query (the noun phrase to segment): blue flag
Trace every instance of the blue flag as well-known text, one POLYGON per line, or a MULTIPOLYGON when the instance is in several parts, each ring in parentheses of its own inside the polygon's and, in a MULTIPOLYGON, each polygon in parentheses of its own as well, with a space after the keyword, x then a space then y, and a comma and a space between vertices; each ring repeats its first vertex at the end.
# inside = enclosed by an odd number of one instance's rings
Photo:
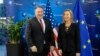
POLYGON ((92 52, 91 43, 90 39, 87 25, 85 19, 83 11, 80 5, 80 4, 79 0, 77 0, 75 6, 73 10, 74 19, 79 25, 80 32, 81 46, 81 56, 93 56, 92 52))

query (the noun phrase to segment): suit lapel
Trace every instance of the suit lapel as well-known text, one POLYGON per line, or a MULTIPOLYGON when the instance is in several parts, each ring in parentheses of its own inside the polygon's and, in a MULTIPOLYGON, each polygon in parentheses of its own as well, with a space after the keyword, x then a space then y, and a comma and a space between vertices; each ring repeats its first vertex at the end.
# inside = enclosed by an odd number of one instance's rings
POLYGON ((39 22, 35 16, 34 20, 35 19, 36 24, 41 31, 43 32, 43 30, 39 22))

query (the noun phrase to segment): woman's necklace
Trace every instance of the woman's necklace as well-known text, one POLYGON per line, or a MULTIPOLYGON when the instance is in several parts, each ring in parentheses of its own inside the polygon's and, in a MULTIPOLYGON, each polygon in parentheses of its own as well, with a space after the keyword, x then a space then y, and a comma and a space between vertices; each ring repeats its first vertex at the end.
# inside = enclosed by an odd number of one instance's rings
POLYGON ((71 23, 65 23, 65 30, 68 31, 70 26, 71 26, 71 23))

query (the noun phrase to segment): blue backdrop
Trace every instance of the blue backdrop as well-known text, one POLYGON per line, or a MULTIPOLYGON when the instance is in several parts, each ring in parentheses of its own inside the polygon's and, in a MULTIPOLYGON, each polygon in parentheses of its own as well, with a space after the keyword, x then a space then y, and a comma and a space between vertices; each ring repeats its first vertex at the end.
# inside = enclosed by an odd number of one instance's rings
MULTIPOLYGON (((86 21, 88 24, 89 32, 92 44, 92 48, 94 53, 94 56, 99 56, 100 54, 100 44, 99 46, 100 40, 100 25, 99 27, 100 23, 100 7, 99 3, 100 5, 100 0, 81 0, 81 4, 85 17, 86 21)), ((5 12, 0 13, 0 17, 3 13, 3 16, 14 16, 15 20, 15 22, 19 22, 21 20, 25 18, 33 17, 34 15, 34 7, 37 5, 42 5, 45 9, 45 7, 47 0, 4 0, 4 5, 1 5, 0 3, 0 12, 2 11, 1 7, 4 6, 3 8, 5 8, 5 10, 2 10, 5 12)), ((51 6, 54 17, 55 20, 58 25, 62 22, 62 15, 64 10, 67 9, 73 9, 73 8, 75 4, 76 0, 50 0, 51 4, 51 6)))

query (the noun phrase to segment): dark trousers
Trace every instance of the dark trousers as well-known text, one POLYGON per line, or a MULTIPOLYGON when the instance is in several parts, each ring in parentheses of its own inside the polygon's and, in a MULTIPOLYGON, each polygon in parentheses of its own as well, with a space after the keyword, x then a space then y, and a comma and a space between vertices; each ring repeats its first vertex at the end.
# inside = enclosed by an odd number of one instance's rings
POLYGON ((32 54, 28 56, 48 56, 49 50, 49 49, 47 45, 44 45, 43 50, 43 52, 41 53, 30 53, 32 54))
POLYGON ((63 52, 62 56, 75 56, 75 52, 71 51, 73 52, 63 52))

